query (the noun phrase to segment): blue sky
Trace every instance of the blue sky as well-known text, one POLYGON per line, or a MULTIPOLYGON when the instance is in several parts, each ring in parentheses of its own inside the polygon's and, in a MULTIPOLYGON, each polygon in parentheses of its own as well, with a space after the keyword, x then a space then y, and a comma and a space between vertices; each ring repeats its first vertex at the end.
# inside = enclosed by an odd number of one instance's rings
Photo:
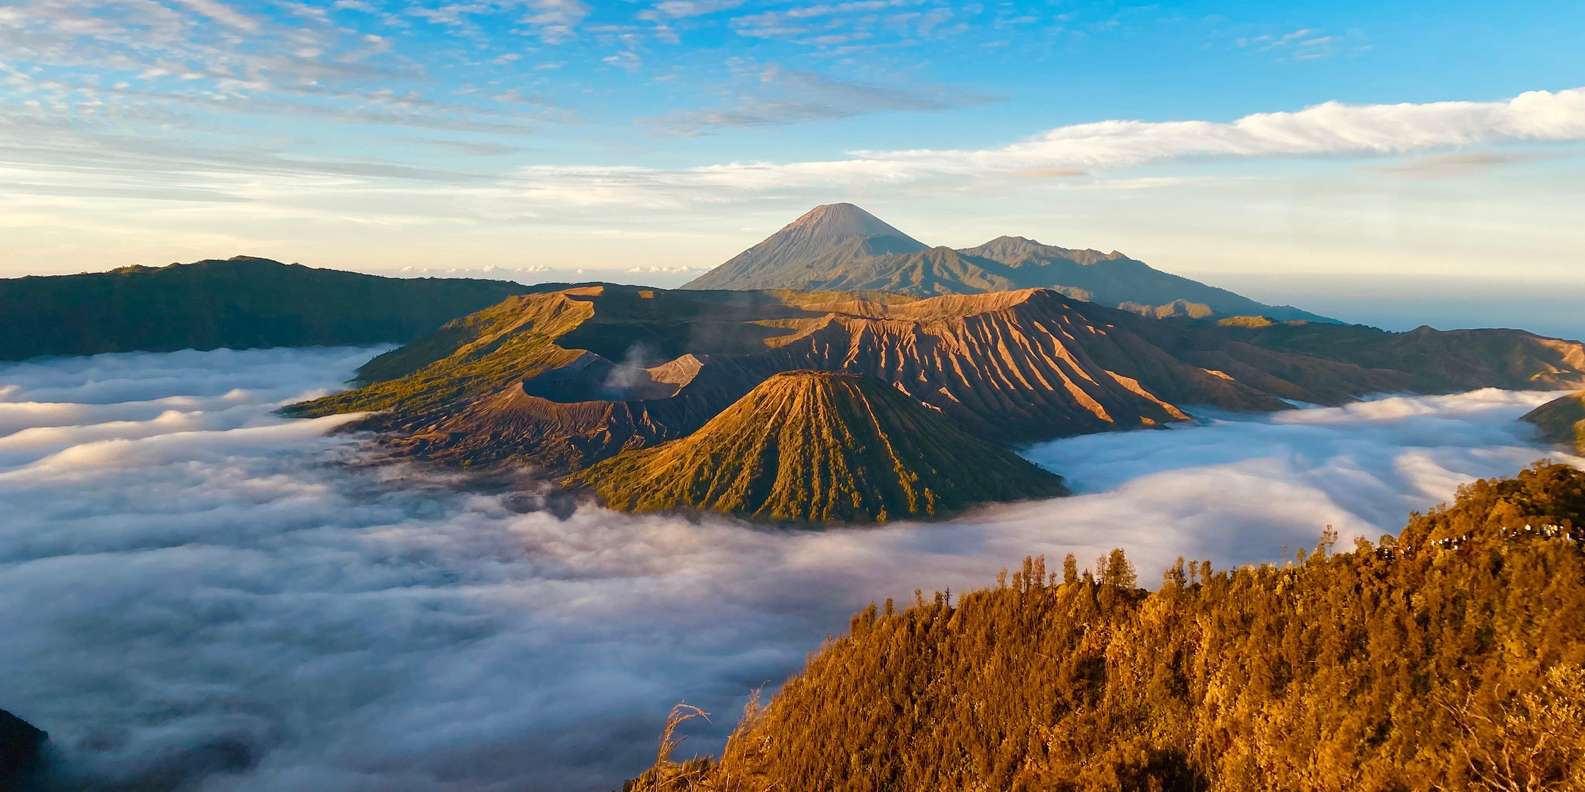
POLYGON ((1244 273, 1278 278, 1442 275, 1455 280, 1497 277, 1585 290, 1585 187, 1584 5, 1577 3, 944 3, 931 0, 836 0, 820 3, 743 0, 342 0, 326 3, 225 0, 7 0, 0 20, 0 275, 76 271, 246 253, 373 271, 509 268, 525 277, 613 273, 668 284, 722 260, 817 203, 852 199, 925 241, 963 246, 1013 232, 1060 244, 1123 250, 1163 268, 1223 280, 1244 273))

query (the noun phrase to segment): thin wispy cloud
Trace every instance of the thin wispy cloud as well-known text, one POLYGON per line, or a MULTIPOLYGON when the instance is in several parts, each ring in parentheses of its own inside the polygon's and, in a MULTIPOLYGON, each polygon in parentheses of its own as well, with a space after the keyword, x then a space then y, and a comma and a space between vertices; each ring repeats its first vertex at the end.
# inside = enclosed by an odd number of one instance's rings
POLYGON ((1242 37, 1236 40, 1237 47, 1272 55, 1279 58, 1300 61, 1317 60, 1335 55, 1345 44, 1348 36, 1328 33, 1324 31, 1310 28, 1301 28, 1283 33, 1242 37))
POLYGON ((579 0, 527 0, 528 9, 522 21, 534 28, 543 42, 554 45, 571 39, 575 34, 577 25, 587 17, 590 10, 588 6, 579 0))
POLYGON ((232 8, 219 0, 173 0, 177 5, 182 6, 228 27, 247 32, 257 31, 260 26, 257 20, 232 8))
POLYGON ((708 15, 738 8, 744 4, 745 0, 663 0, 654 5, 652 10, 641 14, 641 18, 665 18, 678 19, 708 15))
POLYGON ((1421 179, 1440 179, 1483 174, 1493 170, 1543 159, 1547 156, 1535 151, 1513 152, 1483 151, 1443 154, 1414 158, 1373 166, 1376 172, 1421 179))
POLYGON ((718 128, 790 124, 846 118, 859 115, 890 112, 928 112, 985 105, 995 99, 975 92, 938 87, 926 89, 892 87, 834 78, 817 72, 786 69, 774 64, 756 68, 746 63, 735 68, 742 76, 736 82, 728 105, 720 108, 679 112, 651 120, 656 127, 668 133, 688 135, 705 133, 718 128))
MULTIPOLYGON (((808 4, 741 15, 731 19, 732 29, 739 35, 750 38, 783 40, 824 49, 846 49, 883 36, 889 41, 899 44, 918 44, 938 34, 958 30, 945 24, 958 13, 952 6, 929 0, 849 0, 842 2, 808 4)), ((970 13, 977 13, 979 8, 964 8, 970 13)))

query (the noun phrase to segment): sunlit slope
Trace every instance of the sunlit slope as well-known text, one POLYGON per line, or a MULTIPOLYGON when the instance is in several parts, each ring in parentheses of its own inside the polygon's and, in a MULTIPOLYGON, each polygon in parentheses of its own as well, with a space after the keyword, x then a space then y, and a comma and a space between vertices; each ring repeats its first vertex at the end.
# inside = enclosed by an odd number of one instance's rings
POLYGON ((1544 438, 1550 442, 1570 448, 1581 453, 1585 453, 1585 392, 1578 392, 1561 397, 1545 404, 1522 416, 1522 420, 1535 424, 1540 430, 1544 438))
POLYGON ((563 475, 628 449, 651 446, 691 433, 773 374, 802 369, 871 377, 938 411, 961 429, 992 442, 1011 445, 1088 432, 1159 426, 1185 421, 1197 406, 1246 411, 1283 410, 1290 400, 1334 404, 1381 392, 1450 392, 1490 386, 1530 388, 1585 387, 1585 346, 1508 330, 1392 333, 1357 326, 1268 324, 1246 327, 1147 319, 1040 289, 920 298, 874 292, 703 291, 595 285, 515 296, 451 323, 413 343, 372 360, 360 371, 361 387, 291 408, 302 415, 373 411, 359 426, 381 432, 383 441, 405 453, 467 465, 522 464, 563 475))
POLYGON ((1284 403, 1270 395, 1170 357, 1120 321, 1143 321, 1042 290, 920 299, 880 294, 666 291, 604 285, 517 297, 448 325, 429 337, 375 359, 360 372, 368 385, 292 408, 300 415, 379 410, 365 426, 390 432, 398 444, 417 453, 475 464, 512 461, 568 472, 630 447, 656 444, 691 432, 774 373, 807 369, 858 374, 878 379, 935 408, 967 430, 999 442, 1014 443, 1119 427, 1158 426, 1188 418, 1178 401, 1237 409, 1279 409, 1284 403))
POLYGON ((623 452, 570 478, 569 483, 590 488, 611 508, 634 511, 702 510, 724 512, 766 520, 800 522, 863 522, 944 515, 981 502, 1052 496, 1063 492, 1061 480, 1003 448, 972 436, 929 408, 874 379, 846 374, 798 371, 773 375, 689 436, 656 447, 623 452))
POLYGON ((850 634, 830 642, 760 710, 749 712, 717 761, 664 762, 627 788, 657 792, 787 789, 894 790, 1206 790, 1211 792, 1494 789, 1585 790, 1585 619, 1585 473, 1560 465, 1527 470, 1515 479, 1472 483, 1449 508, 1412 516, 1401 534, 1330 555, 1325 545, 1289 564, 1249 566, 1217 573, 1196 562, 1138 582, 1119 551, 1079 575, 1031 560, 995 588, 919 602, 904 610, 871 607, 853 618, 850 634))

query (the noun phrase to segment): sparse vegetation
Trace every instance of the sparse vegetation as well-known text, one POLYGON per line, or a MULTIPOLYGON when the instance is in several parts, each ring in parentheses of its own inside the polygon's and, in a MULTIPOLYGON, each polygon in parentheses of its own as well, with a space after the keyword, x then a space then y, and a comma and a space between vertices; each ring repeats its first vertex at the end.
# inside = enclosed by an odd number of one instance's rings
POLYGON ((678 764, 666 757, 645 776, 653 790, 1267 790, 1575 790, 1585 788, 1585 498, 1585 473, 1565 466, 1539 464, 1508 480, 1481 480, 1461 489, 1455 504, 1412 516, 1402 533, 1334 554, 1332 535, 1290 563, 1213 571, 1207 562, 1178 562, 1152 593, 1137 589, 1121 550, 1080 574, 1071 556, 1058 577, 1039 559, 954 603, 949 594, 919 595, 909 609, 872 605, 854 617, 848 634, 829 643, 766 707, 747 713, 717 761, 678 764))

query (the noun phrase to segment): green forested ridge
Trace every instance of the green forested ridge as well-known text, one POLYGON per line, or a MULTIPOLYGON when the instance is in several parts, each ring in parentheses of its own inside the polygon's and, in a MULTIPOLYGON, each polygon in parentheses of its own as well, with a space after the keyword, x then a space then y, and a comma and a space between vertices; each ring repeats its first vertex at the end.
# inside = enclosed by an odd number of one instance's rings
POLYGON ((402 279, 292 265, 259 258, 239 257, 158 267, 126 267, 109 272, 59 276, 37 276, 0 280, 0 359, 13 360, 46 355, 75 355, 107 352, 359 344, 407 341, 436 328, 450 319, 484 308, 531 287, 503 281, 428 278, 402 279))
POLYGON ((1567 466, 1538 464, 1512 479, 1479 481, 1461 489, 1454 504, 1412 516, 1402 533, 1333 554, 1328 540, 1289 563, 1213 571, 1208 563, 1177 563, 1153 593, 1139 590, 1121 550, 1081 574, 1070 555, 1061 573, 1047 573, 1040 559, 957 601, 942 593, 901 610, 873 605, 853 618, 849 634, 829 642, 765 707, 751 706, 719 758, 674 762, 675 724, 670 724, 657 766, 626 786, 631 790, 1458 790, 1585 790, 1585 474, 1567 466))

